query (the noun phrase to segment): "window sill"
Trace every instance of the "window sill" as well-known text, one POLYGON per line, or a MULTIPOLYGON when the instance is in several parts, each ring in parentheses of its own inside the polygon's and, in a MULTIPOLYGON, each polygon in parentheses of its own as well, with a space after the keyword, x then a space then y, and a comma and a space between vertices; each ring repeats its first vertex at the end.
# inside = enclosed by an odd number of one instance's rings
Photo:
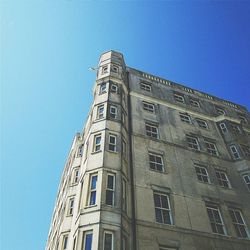
POLYGON ((88 205, 83 208, 85 209, 89 209, 90 208, 97 207, 97 204, 93 204, 95 205, 88 205))
POLYGON ((107 150, 107 152, 118 154, 118 151, 107 150))
POLYGON ((91 152, 92 155, 95 154, 102 152, 102 150, 98 150, 98 151, 91 152))

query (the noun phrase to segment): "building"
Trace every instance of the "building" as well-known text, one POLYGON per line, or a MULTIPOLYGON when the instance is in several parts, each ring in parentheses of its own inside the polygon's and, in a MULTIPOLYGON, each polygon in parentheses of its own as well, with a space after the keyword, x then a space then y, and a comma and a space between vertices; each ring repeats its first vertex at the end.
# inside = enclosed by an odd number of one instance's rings
POLYGON ((97 71, 97 77, 93 90, 94 100, 83 132, 76 134, 65 165, 57 197, 47 243, 46 250, 200 250, 250 250, 250 117, 246 108, 173 82, 126 66, 122 54, 114 51, 110 51, 101 55, 97 71))

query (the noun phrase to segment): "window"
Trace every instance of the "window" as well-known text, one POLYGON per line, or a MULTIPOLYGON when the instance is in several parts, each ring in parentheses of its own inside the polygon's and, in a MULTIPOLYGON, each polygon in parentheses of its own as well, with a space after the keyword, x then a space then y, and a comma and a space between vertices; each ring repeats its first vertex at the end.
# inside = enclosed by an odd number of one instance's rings
POLYGON ((115 184, 115 175, 111 174, 108 174, 107 176, 107 180, 106 197, 106 204, 109 205, 113 206, 114 204, 114 200, 115 184))
POLYGON ((117 107, 112 105, 111 107, 110 105, 110 117, 114 119, 118 118, 117 117, 117 107))
POLYGON ((201 119, 196 118, 196 120, 198 124, 199 127, 206 129, 208 129, 208 125, 206 121, 201 119))
POLYGON ((83 153, 83 145, 80 145, 78 148, 77 153, 77 157, 82 157, 83 153))
POLYGON ((79 179, 79 168, 75 168, 77 169, 74 169, 73 174, 73 181, 74 185, 76 183, 78 183, 79 179))
POLYGON ((181 121, 184 122, 191 124, 191 119, 189 115, 188 114, 180 113, 179 113, 181 121))
POLYGON ((247 228, 241 212, 237 209, 229 209, 229 212, 235 229, 236 233, 239 238, 248 238, 247 228))
POLYGON ((104 250, 113 250, 113 233, 109 232, 104 232, 104 250))
POLYGON ((127 211, 127 187, 126 180, 124 179, 122 179, 122 209, 123 211, 127 211))
POLYGON ((220 123, 219 125, 222 132, 224 133, 228 132, 227 128, 225 123, 220 123))
POLYGON ((143 109, 151 113, 154 113, 155 112, 155 108, 154 104, 145 102, 143 102, 143 109))
POLYGON ((102 74, 104 74, 108 73, 108 66, 106 65, 102 67, 102 74))
POLYGON ((65 235, 63 238, 63 250, 66 250, 67 249, 68 241, 68 235, 65 235))
POLYGON ((141 82, 140 84, 140 88, 143 90, 150 92, 151 92, 151 85, 150 84, 141 82))
POLYGON ((209 154, 217 156, 218 154, 217 148, 215 144, 207 140, 204 140, 207 151, 209 154))
POLYGON ((116 152, 117 150, 116 143, 117 145, 117 136, 115 135, 109 135, 109 142, 108 149, 109 151, 116 152))
POLYGON ((198 180, 205 183, 210 183, 210 181, 208 173, 206 168, 200 165, 196 164, 195 165, 195 169, 198 180))
POLYGON ((190 99, 190 105, 194 107, 200 107, 200 106, 199 102, 193 99, 190 99))
POLYGON ((242 176, 244 181, 247 186, 249 191, 250 191, 250 173, 246 173, 248 174, 245 174, 242 176))
POLYGON ((157 138, 158 140, 158 128, 157 126, 150 123, 146 123, 145 125, 146 131, 146 135, 150 137, 157 138))
POLYGON ((125 114, 123 110, 121 113, 121 116, 122 124, 125 124, 125 114))
POLYGON ((237 125, 231 125, 232 128, 235 134, 242 134, 242 132, 239 126, 237 125))
POLYGON ((167 224, 173 224, 172 221, 171 209, 170 206, 169 199, 168 195, 156 192, 154 194, 155 216, 156 216, 156 222, 167 224))
POLYGON ((237 149, 235 145, 231 145, 230 147, 231 153, 233 157, 235 160, 240 159, 240 156, 237 149))
POLYGON ((113 72, 117 74, 118 72, 118 67, 113 65, 111 69, 112 71, 113 72))
POLYGON ((101 119, 104 118, 104 105, 99 105, 97 108, 97 119, 101 119))
POLYGON ((215 109, 217 114, 220 115, 225 115, 225 110, 221 108, 217 107, 215 109))
POLYGON ((97 135, 95 135, 94 138, 94 148, 93 146, 94 152, 97 152, 101 150, 101 135, 99 134, 97 135))
POLYGON ((92 240, 93 236, 92 231, 88 231, 90 232, 85 232, 84 237, 83 250, 92 250, 92 240))
POLYGON ((246 124, 248 124, 247 118, 244 116, 240 115, 239 118, 241 122, 241 123, 246 124))
POLYGON ((250 158, 250 147, 243 145, 241 145, 242 150, 246 158, 250 158))
POLYGON ((226 173, 223 171, 219 170, 215 170, 216 177, 218 182, 221 187, 230 188, 231 186, 228 178, 226 173))
POLYGON ((100 85, 100 89, 99 94, 103 94, 107 92, 107 88, 106 83, 101 83, 100 85))
POLYGON ((118 86, 116 84, 112 84, 111 87, 111 92, 116 93, 117 93, 118 89, 118 86))
POLYGON ((73 215, 74 202, 74 198, 70 198, 69 201, 68 214, 69 215, 73 215))
POLYGON ((188 143, 188 147, 195 150, 200 150, 200 149, 199 145, 198 140, 197 138, 192 136, 186 135, 187 143, 188 143))
POLYGON ((219 208, 215 205, 207 205, 207 211, 211 226, 213 234, 214 233, 224 235, 226 234, 225 231, 224 223, 223 223, 219 208))
POLYGON ((149 153, 149 163, 150 169, 155 170, 162 172, 163 172, 163 160, 161 155, 153 153, 149 153))
POLYGON ((176 93, 174 93, 174 100, 177 102, 181 103, 185 103, 185 101, 184 96, 176 93))
POLYGON ((89 201, 89 205, 95 205, 96 203, 96 189, 97 179, 97 175, 91 175, 90 178, 90 190, 89 201))

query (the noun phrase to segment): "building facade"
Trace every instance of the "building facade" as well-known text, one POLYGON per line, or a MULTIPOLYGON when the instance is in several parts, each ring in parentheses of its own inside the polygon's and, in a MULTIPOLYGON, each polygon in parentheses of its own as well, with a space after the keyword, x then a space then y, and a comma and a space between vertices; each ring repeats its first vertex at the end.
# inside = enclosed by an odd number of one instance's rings
POLYGON ((245 107, 215 97, 170 81, 126 66, 122 54, 111 50, 101 55, 97 71, 97 75, 93 90, 94 100, 83 132, 76 134, 65 165, 59 188, 46 247, 46 250, 195 250, 250 250, 250 116, 245 107))

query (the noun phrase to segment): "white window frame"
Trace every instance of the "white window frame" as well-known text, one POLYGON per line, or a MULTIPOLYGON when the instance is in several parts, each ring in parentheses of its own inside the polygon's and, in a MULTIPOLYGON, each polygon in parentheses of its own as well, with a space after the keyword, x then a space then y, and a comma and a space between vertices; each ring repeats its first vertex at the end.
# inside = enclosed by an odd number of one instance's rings
POLYGON ((186 135, 187 142, 188 146, 188 148, 195 150, 200 151, 200 147, 199 142, 197 137, 189 135, 186 135), (190 141, 190 140, 194 140, 195 142, 195 143, 190 141))
POLYGON ((103 94, 107 92, 107 84, 108 83, 104 82, 100 84, 99 95, 103 94))
POLYGON ((92 230, 90 231, 86 231, 84 232, 83 241, 83 250, 89 250, 87 249, 86 248, 86 241, 87 235, 91 235, 92 236, 91 239, 91 248, 92 250, 93 238, 93 231, 92 230))
POLYGON ((183 95, 176 93, 175 92, 173 96, 175 101, 179 103, 185 103, 185 99, 183 95))
POLYGON ((155 113, 155 105, 154 104, 143 101, 142 103, 143 105, 143 109, 148 112, 153 113, 155 113))
POLYGON ((228 177, 226 172, 222 170, 218 169, 215 170, 215 176, 216 174, 217 181, 219 185, 220 186, 226 188, 231 188, 231 184, 228 177))
POLYGON ((80 168, 78 167, 74 169, 73 172, 73 184, 74 184, 78 183, 80 176, 80 168))
POLYGON ((104 104, 100 105, 98 105, 97 108, 97 119, 101 119, 104 118, 104 104))
POLYGON ((143 82, 140 82, 140 89, 144 90, 148 92, 151 92, 152 90, 151 84, 143 82))
POLYGON ((160 191, 154 191, 153 194, 154 201, 155 215, 156 222, 159 223, 164 224, 173 225, 173 221, 171 207, 169 196, 168 194, 159 192, 160 191), (163 207, 162 204, 162 197, 163 195, 166 199, 167 198, 168 207, 163 207), (157 209, 160 210, 161 214, 161 222, 159 221, 157 221, 156 211, 157 209), (160 197, 160 204, 159 208, 155 202, 155 195, 161 196, 160 197), (167 212, 169 215, 170 223, 166 223, 166 218, 164 218, 164 214, 163 211, 167 212))
POLYGON ((127 182, 123 177, 122 182, 122 209, 125 213, 127 210, 127 182))
POLYGON ((118 86, 117 85, 112 83, 111 86, 111 92, 116 93, 118 92, 118 86))
POLYGON ((100 152, 101 150, 101 142, 102 138, 101 134, 97 134, 95 135, 94 136, 93 151, 94 152, 100 152), (98 143, 97 140, 99 137, 100 139, 100 140, 98 143))
POLYGON ((196 118, 196 121, 199 127, 201 128, 208 129, 208 124, 205 120, 198 118, 196 118))
POLYGON ((111 105, 110 108, 110 117, 114 119, 118 119, 117 118, 118 109, 117 106, 111 105))
POLYGON ((214 156, 218 156, 218 151, 217 147, 215 143, 210 141, 206 139, 204 139, 205 144, 207 153, 214 156))
POLYGON ((214 108, 216 109, 216 113, 219 115, 225 115, 226 114, 224 109, 223 109, 219 107, 214 108))
POLYGON ((237 160, 241 158, 237 148, 235 145, 231 145, 230 148, 231 154, 233 157, 233 159, 237 160))
POLYGON ((82 157, 83 155, 83 144, 79 145, 79 146, 77 150, 77 157, 82 157))
POLYGON ((200 180, 200 182, 209 184, 211 183, 209 174, 208 173, 207 168, 204 166, 198 164, 194 164, 196 175, 199 182, 200 180), (204 170, 205 170, 205 174, 201 171, 204 170))
POLYGON ((220 123, 219 125, 221 130, 223 133, 227 133, 228 131, 227 127, 225 123, 220 123))
POLYGON ((229 208, 229 212, 232 222, 234 226, 237 237, 243 239, 247 239, 249 238, 249 234, 248 229, 243 216, 241 211, 238 209, 233 208, 229 208), (241 228, 244 228, 245 234, 247 236, 243 237, 241 228), (238 222, 239 216, 241 221, 239 221, 238 222), (235 214, 238 213, 238 216, 235 214), (239 234, 240 232, 240 236, 239 234))
POLYGON ((149 169, 152 170, 160 172, 164 172, 164 167, 163 156, 160 154, 158 154, 151 152, 148 153, 149 157, 149 169), (153 156, 154 157, 154 161, 150 159, 150 156, 153 156), (160 163, 156 161, 158 160, 156 158, 160 159, 160 163), (161 170, 158 169, 160 166, 161 170), (150 165, 154 165, 154 167, 152 166, 150 165))
POLYGON ((74 211, 74 209, 75 197, 71 197, 69 198, 68 207, 68 211, 67 215, 70 216, 72 216, 74 211))
POLYGON ((146 134, 147 136, 152 138, 159 139, 159 134, 158 125, 147 122, 145 124, 145 128, 146 134), (147 129, 148 128, 150 129, 147 129), (153 131, 154 130, 156 131, 153 131))
POLYGON ((190 99, 190 105, 194 107, 200 108, 200 104, 199 101, 192 99, 190 99))
POLYGON ((112 240, 111 243, 112 241, 111 250, 114 250, 114 233, 110 231, 105 230, 103 234, 103 250, 109 250, 111 249, 106 249, 105 246, 105 238, 106 240, 105 235, 108 234, 112 236, 112 240))
POLYGON ((248 189, 249 192, 250 190, 250 172, 248 173, 244 173, 242 176, 243 179, 248 189))
POLYGON ((97 190, 98 174, 96 173, 92 174, 91 173, 89 180, 90 180, 89 185, 89 193, 88 202, 88 206, 92 206, 96 205, 97 194, 97 190), (92 194, 95 194, 95 201, 92 205, 91 202, 92 204, 91 200, 92 194), (96 181, 95 186, 96 187, 92 188, 93 178, 96 177, 96 181))
POLYGON ((67 234, 65 235, 63 235, 62 249, 65 250, 68 248, 68 241, 69 235, 67 234))
POLYGON ((108 150, 112 152, 117 152, 117 135, 113 134, 109 134, 109 137, 108 150), (114 140, 114 142, 111 142, 111 138, 115 139, 114 140))
POLYGON ((185 113, 179 113, 180 119, 181 121, 189 124, 192 124, 190 115, 189 115, 185 113))
POLYGON ((215 205, 207 205, 209 204, 206 205, 208 216, 208 218, 210 222, 212 231, 214 234, 225 235, 226 235, 226 231, 224 221, 223 221, 219 207, 215 205), (218 217, 213 214, 217 212, 220 219, 220 222, 216 221, 215 217, 218 217), (209 216, 209 211, 208 213, 209 209, 211 211, 213 216, 213 220, 212 221, 210 217, 209 216), (222 227, 223 233, 221 234, 218 229, 217 226, 218 226, 222 227), (215 226, 215 228, 212 227, 213 223, 215 226), (214 230, 215 229, 217 230, 214 230))
POLYGON ((106 190, 106 205, 110 206, 114 206, 115 202, 115 192, 116 178, 115 174, 111 173, 108 173, 107 175, 106 190), (112 203, 110 204, 109 205, 107 201, 108 193, 111 193, 112 203), (108 184, 109 177, 112 177, 113 179, 113 187, 109 187, 109 182, 108 184))

